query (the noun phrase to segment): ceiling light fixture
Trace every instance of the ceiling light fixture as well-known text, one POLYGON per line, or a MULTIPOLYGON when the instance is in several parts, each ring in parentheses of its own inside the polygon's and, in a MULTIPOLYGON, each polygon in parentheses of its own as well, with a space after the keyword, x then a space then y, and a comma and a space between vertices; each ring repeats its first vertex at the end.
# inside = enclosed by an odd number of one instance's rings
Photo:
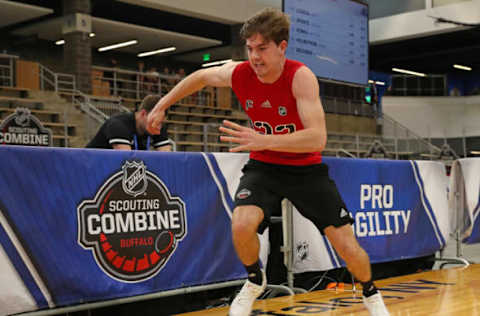
POLYGON ((139 57, 143 57, 150 56, 156 54, 164 53, 177 50, 176 49, 176 47, 167 47, 169 48, 165 48, 153 51, 139 53, 137 56, 139 57))
POLYGON ((368 83, 373 84, 384 86, 385 84, 385 82, 380 81, 368 80, 368 83))
POLYGON ((138 43, 138 41, 136 40, 132 40, 130 41, 124 42, 107 46, 99 48, 98 51, 101 52, 111 50, 118 48, 134 45, 138 43))
POLYGON ((453 65, 454 68, 468 71, 470 71, 473 69, 470 67, 456 64, 453 65))
MULTIPOLYGON (((54 43, 57 45, 63 45, 65 44, 65 40, 63 39, 59 40, 54 43)), ((96 36, 96 34, 94 33, 90 33, 89 36, 91 38, 96 36)))
POLYGON ((223 60, 211 62, 202 64, 202 67, 206 67, 219 65, 227 63, 232 61, 232 59, 226 59, 228 60, 223 60))
POLYGON ((426 74, 413 71, 397 68, 392 68, 393 71, 402 73, 414 75, 422 77, 426 77, 426 74))

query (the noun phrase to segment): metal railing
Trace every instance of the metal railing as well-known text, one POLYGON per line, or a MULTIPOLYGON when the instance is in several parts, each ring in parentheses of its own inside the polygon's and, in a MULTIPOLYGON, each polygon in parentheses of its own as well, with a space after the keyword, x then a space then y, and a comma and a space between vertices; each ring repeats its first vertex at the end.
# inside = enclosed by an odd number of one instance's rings
POLYGON ((14 78, 15 70, 15 60, 19 58, 18 56, 6 54, 0 54, 0 86, 6 86, 11 87, 15 86, 14 78))
POLYGON ((440 158, 441 149, 426 139, 419 136, 385 114, 376 118, 376 127, 374 132, 368 134, 354 133, 328 132, 327 146, 324 151, 324 155, 329 155, 346 157, 367 158, 402 159, 420 159, 436 160, 440 158))
POLYGON ((62 73, 56 73, 56 82, 57 82, 56 86, 57 92, 68 92, 76 90, 76 80, 74 75, 62 73))
POLYGON ((375 117, 377 114, 377 110, 375 106, 361 101, 357 101, 353 100, 338 98, 326 97, 322 97, 322 104, 325 112, 327 113, 349 115, 371 117, 375 117))
POLYGON ((203 151, 205 152, 218 151, 218 148, 212 147, 211 143, 212 144, 214 144, 219 142, 219 138, 218 127, 222 125, 218 123, 205 123, 203 126, 202 135, 203 151))
POLYGON ((95 135, 99 128, 108 117, 106 114, 99 110, 90 103, 90 97, 77 90, 76 90, 72 96, 72 104, 79 109, 85 114, 84 120, 85 128, 85 137, 88 139, 92 139, 95 135))
MULTIPOLYGON (((99 109, 96 105, 92 103, 92 98, 78 90, 75 90, 72 95, 72 104, 77 108, 81 110, 85 115, 85 135, 87 139, 92 139, 95 135, 99 128, 109 117, 109 115, 105 113, 105 111, 99 109)), ((122 108, 118 107, 117 108, 118 111, 122 111, 122 108)))
POLYGON ((72 96, 72 103, 92 119, 99 123, 103 123, 109 116, 99 109, 93 105, 92 105, 90 96, 87 95, 78 90, 75 90, 72 96))
MULTIPOLYGON (((340 133, 330 132, 325 152, 325 155, 331 155, 344 157, 367 158, 408 159, 439 159, 442 149, 432 144, 427 140, 420 137, 387 115, 383 115, 381 119, 381 127, 378 134, 340 133), (375 146, 383 149, 382 153, 378 153, 374 150, 375 146)), ((209 152, 222 151, 226 151, 234 144, 223 143, 219 141, 220 132, 218 131, 219 123, 205 123, 202 127, 202 133, 194 140, 195 135, 191 135, 192 143, 201 143, 202 151, 209 152)), ((174 133, 177 141, 184 142, 178 138, 178 134, 174 133)))
POLYGON ((416 76, 412 75, 393 75, 391 79, 392 83, 391 88, 386 92, 390 95, 401 96, 447 96, 447 75, 440 75, 428 74, 427 76, 423 77, 416 76))
POLYGON ((56 73, 44 66, 40 64, 39 67, 39 71, 40 89, 43 91, 66 92, 72 92, 76 90, 76 85, 75 76, 70 74, 60 73, 56 73))
MULTIPOLYGON (((76 85, 75 76, 70 74, 60 73, 56 73, 39 63, 39 81, 40 90, 45 91, 53 91, 56 93, 64 92, 73 93, 76 89, 76 85)), ((68 130, 69 116, 69 112, 67 107, 64 107, 63 111, 64 129, 64 147, 69 147, 69 134, 68 130)))
MULTIPOLYGON (((94 95, 118 97, 135 99, 139 100, 149 94, 159 94, 164 95, 174 87, 182 78, 175 75, 167 75, 155 72, 141 72, 122 69, 96 66, 92 66, 92 76, 93 80, 92 89, 94 95)), ((179 102, 209 106, 215 106, 216 100, 216 93, 215 89, 205 88, 179 102)))
MULTIPOLYGON (((370 147, 375 141, 380 142, 395 159, 405 158, 414 159, 434 159, 441 154, 441 149, 420 137, 387 115, 383 114, 377 118, 380 129, 378 135, 365 135, 357 134, 343 135, 345 145, 336 146, 335 154, 339 153, 349 156, 363 157, 370 147)), ((41 90, 49 90, 57 92, 69 92, 72 96, 72 104, 76 106, 86 114, 86 133, 95 133, 100 125, 109 117, 117 113, 130 112, 127 108, 123 106, 121 98, 107 98, 100 96, 89 96, 75 89, 75 76, 68 74, 56 73, 40 64, 40 84, 41 90)), ((95 77, 97 84, 104 82, 112 83, 113 94, 121 94, 123 98, 129 95, 136 99, 140 99, 144 91, 144 76, 153 76, 158 78, 157 82, 149 87, 155 87, 160 93, 163 89, 167 91, 181 79, 170 76, 103 67, 91 67, 98 72, 111 71, 114 76, 105 78, 102 72, 99 77, 95 77)), ((322 98, 326 113, 332 113, 373 117, 377 115, 375 108, 368 104, 335 98, 322 98)), ((206 123, 202 131, 201 143, 204 151, 226 151, 232 144, 219 143, 218 123, 206 123)), ((10 55, 0 55, 0 60, 7 60, 4 65, 0 64, 0 80, 6 80, 7 85, 13 85, 14 60, 19 57, 10 55)), ((188 103, 199 105, 215 105, 216 101, 215 89, 205 89, 189 97, 188 103)), ((68 125, 67 109, 64 110, 66 147, 68 140, 68 125)), ((232 104, 239 106, 236 98, 232 96, 232 104)), ((336 133, 328 133, 334 137, 336 133)), ((334 139, 328 141, 334 143, 334 139)))
MULTIPOLYGON (((144 88, 142 83, 147 76, 150 78, 152 76, 158 79, 158 75, 115 68, 92 66, 92 79, 93 77, 92 90, 94 95, 111 96, 113 97, 120 96, 128 98, 139 99, 143 98, 147 93, 144 88)), ((157 79, 157 84, 148 86, 153 94, 155 90, 157 94, 162 88, 161 81, 157 79)))
POLYGON ((383 112, 380 118, 382 129, 382 134, 384 139, 389 139, 393 142, 395 150, 395 159, 398 159, 399 154, 405 153, 412 157, 411 159, 422 159, 427 158, 431 159, 442 152, 440 148, 434 145, 426 139, 423 138, 413 132, 383 112))
MULTIPOLYGON (((102 124, 112 115, 120 113, 127 113, 131 112, 128 108, 124 107, 118 99, 111 103, 100 97, 93 96, 89 96, 77 90, 75 90, 72 96, 72 103, 85 114, 86 135, 89 139, 93 138, 102 124)), ((172 139, 168 139, 168 144, 172 147, 172 151, 177 151, 177 143, 172 139)))
POLYGON ((338 149, 336 153, 336 157, 341 158, 341 157, 358 158, 355 155, 344 149, 340 148, 341 149, 338 149))
MULTIPOLYGON (((68 92, 71 97, 71 102, 73 106, 81 110, 85 115, 85 136, 89 139, 93 138, 99 127, 111 116, 120 113, 130 112, 129 109, 122 105, 122 100, 119 98, 106 98, 101 96, 87 95, 76 89, 75 76, 69 74, 57 73, 40 64, 40 87, 42 91, 53 91, 57 93, 68 92)), ((66 107, 64 113, 64 119, 65 147, 68 147, 68 112, 66 107)), ((171 140, 172 149, 176 151, 176 144, 171 140)))

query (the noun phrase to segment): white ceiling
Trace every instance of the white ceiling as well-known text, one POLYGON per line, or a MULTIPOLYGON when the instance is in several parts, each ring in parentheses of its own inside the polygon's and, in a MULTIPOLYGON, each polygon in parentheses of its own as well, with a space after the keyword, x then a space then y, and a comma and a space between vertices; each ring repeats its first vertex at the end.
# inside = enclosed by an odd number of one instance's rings
MULTIPOLYGON (((100 18, 92 17, 92 31, 97 35, 91 39, 92 47, 96 49, 105 46, 134 39, 138 40, 138 44, 118 49, 116 51, 135 54, 142 52, 160 49, 174 45, 178 50, 164 54, 171 55, 187 52, 174 57, 177 61, 197 63, 202 60, 202 55, 210 52, 212 61, 232 58, 232 49, 218 40, 142 26, 100 18)), ((226 24, 235 24, 243 22, 249 16, 260 9, 269 6, 280 8, 283 0, 116 0, 123 2, 203 19, 226 24)), ((53 10, 37 6, 27 5, 12 1, 0 0, 0 27, 14 24, 51 14, 53 10)), ((12 33, 16 35, 37 36, 42 39, 54 42, 63 38, 62 32, 63 18, 57 17, 43 21, 20 28, 14 29, 12 33)))
POLYGON ((9 1, 4 0, 0 0, 0 27, 4 27, 22 22, 36 18, 53 13, 53 10, 46 8, 9 1))
MULTIPOLYGON (((175 46, 178 49, 173 53, 177 53, 209 47, 221 45, 222 41, 179 33, 152 28, 99 18, 92 17, 92 31, 97 35, 91 39, 92 47, 97 48, 117 43, 137 39, 139 44, 117 49, 116 51, 135 54, 142 52, 154 50, 171 46, 175 46)), ((56 40, 63 39, 62 30, 63 18, 56 18, 41 22, 15 30, 13 33, 17 35, 37 35, 42 39, 52 41, 52 46, 56 40)))
POLYGON ((233 24, 242 23, 250 16, 256 12, 266 7, 273 7, 281 9, 282 4, 282 0, 116 0, 118 1, 137 5, 189 16, 201 19, 228 24, 233 24))

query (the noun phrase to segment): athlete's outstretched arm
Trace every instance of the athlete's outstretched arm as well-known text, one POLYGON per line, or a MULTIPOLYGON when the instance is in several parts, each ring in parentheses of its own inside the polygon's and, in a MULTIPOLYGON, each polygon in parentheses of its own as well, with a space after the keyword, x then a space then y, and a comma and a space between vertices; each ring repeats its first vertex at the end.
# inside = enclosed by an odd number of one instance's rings
POLYGON ((231 87, 231 77, 234 69, 238 62, 231 62, 221 66, 208 68, 195 71, 177 84, 174 88, 161 98, 152 111, 149 113, 147 121, 147 131, 151 134, 159 134, 160 132, 161 124, 165 118, 165 111, 173 104, 187 96, 207 86, 220 87, 231 87))
POLYGON ((326 144, 326 129, 325 116, 319 95, 319 88, 317 79, 310 69, 306 67, 301 67, 295 74, 292 85, 292 91, 297 103, 297 109, 304 128, 303 130, 297 131, 290 134, 273 135, 264 135, 257 132, 250 128, 244 127, 229 121, 224 121, 224 125, 219 129, 230 136, 221 136, 221 141, 233 142, 239 145, 231 149, 232 152, 255 150, 270 150, 288 152, 311 152, 322 151, 326 144))

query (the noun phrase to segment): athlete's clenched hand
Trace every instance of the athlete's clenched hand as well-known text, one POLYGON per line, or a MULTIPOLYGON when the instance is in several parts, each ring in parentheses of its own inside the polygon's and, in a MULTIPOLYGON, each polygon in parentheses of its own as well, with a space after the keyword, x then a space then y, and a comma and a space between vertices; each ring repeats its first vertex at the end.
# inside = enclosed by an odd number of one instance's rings
POLYGON ((163 122, 165 118, 165 111, 157 107, 156 107, 148 114, 147 121, 147 125, 146 129, 149 134, 154 135, 160 134, 160 130, 163 122))

